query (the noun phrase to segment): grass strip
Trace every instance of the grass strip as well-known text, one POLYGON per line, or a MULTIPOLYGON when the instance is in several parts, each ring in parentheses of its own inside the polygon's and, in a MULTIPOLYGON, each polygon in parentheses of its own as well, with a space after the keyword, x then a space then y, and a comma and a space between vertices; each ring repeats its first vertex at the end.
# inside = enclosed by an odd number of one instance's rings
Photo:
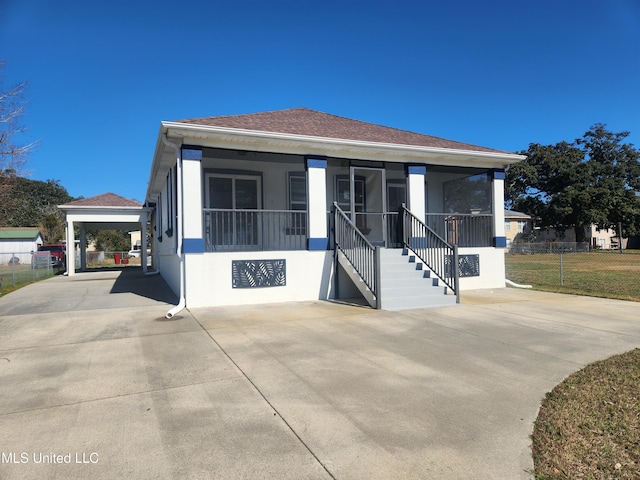
POLYGON ((596 479, 619 479, 628 480, 640 478, 640 348, 635 350, 594 363, 571 375, 546 395, 539 412, 532 435, 532 445, 535 480, 596 479))

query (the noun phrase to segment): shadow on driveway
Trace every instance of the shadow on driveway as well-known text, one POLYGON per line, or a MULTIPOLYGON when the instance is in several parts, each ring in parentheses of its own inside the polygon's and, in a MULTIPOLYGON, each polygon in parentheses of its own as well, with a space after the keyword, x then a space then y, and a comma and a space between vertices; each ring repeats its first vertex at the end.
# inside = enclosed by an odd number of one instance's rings
POLYGON ((159 305, 168 306, 178 303, 178 298, 160 275, 145 275, 141 268, 128 267, 124 268, 94 269, 84 272, 80 272, 71 277, 59 276, 32 284, 0 298, 0 316, 73 311, 155 306, 159 305))
POLYGON ((140 268, 129 267, 121 269, 121 273, 117 278, 111 290, 111 294, 129 293, 157 301, 171 304, 179 302, 177 296, 169 287, 160 275, 145 275, 140 268))

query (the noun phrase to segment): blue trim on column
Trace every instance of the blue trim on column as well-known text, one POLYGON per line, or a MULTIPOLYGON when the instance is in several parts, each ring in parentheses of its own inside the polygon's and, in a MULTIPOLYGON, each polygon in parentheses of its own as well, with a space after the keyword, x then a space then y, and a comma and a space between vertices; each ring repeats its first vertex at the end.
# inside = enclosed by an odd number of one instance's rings
POLYGON ((507 246, 507 241, 506 237, 502 236, 498 236, 500 237, 494 237, 493 240, 494 247, 499 248, 506 248, 507 246))
POLYGON ((424 165, 408 165, 408 166, 407 170, 408 174, 422 175, 426 175, 426 166, 424 165))
POLYGON ((328 246, 328 240, 327 236, 322 238, 309 238, 308 241, 308 250, 327 250, 328 246))
POLYGON ((496 180, 503 180, 507 177, 506 176, 505 170, 499 169, 495 169, 493 170, 492 171, 493 179, 496 180))
POLYGON ((327 167, 327 160, 323 158, 311 157, 307 157, 305 158, 306 164, 306 168, 315 168, 326 169, 327 167))
POLYGON ((183 251, 185 254, 198 253, 205 253, 205 244, 203 238, 183 238, 183 251))
POLYGON ((182 145, 182 160, 193 160, 202 161, 202 147, 198 146, 182 145))

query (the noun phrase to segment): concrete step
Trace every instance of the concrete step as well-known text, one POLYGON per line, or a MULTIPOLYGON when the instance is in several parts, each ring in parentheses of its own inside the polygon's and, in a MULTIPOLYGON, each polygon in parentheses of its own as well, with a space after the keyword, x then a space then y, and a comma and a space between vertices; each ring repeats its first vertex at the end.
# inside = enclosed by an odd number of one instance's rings
POLYGON ((431 307, 435 306, 452 305, 456 303, 456 297, 452 294, 447 295, 448 291, 424 264, 407 250, 392 249, 383 249, 380 256, 382 308, 386 310, 399 310, 431 307))
POLYGON ((440 295, 442 296, 428 297, 396 297, 392 299, 385 299, 383 296, 382 305, 382 309, 393 311, 415 309, 428 308, 456 305, 456 297, 452 295, 440 295))

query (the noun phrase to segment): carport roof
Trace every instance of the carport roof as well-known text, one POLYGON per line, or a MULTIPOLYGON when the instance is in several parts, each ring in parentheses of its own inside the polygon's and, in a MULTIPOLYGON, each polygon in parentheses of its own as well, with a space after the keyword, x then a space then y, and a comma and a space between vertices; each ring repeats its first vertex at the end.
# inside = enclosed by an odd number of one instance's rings
POLYGON ((128 199, 110 192, 92 197, 69 202, 59 206, 62 210, 66 207, 70 208, 83 207, 107 207, 126 208, 130 207, 135 208, 141 208, 142 204, 134 200, 128 199))

